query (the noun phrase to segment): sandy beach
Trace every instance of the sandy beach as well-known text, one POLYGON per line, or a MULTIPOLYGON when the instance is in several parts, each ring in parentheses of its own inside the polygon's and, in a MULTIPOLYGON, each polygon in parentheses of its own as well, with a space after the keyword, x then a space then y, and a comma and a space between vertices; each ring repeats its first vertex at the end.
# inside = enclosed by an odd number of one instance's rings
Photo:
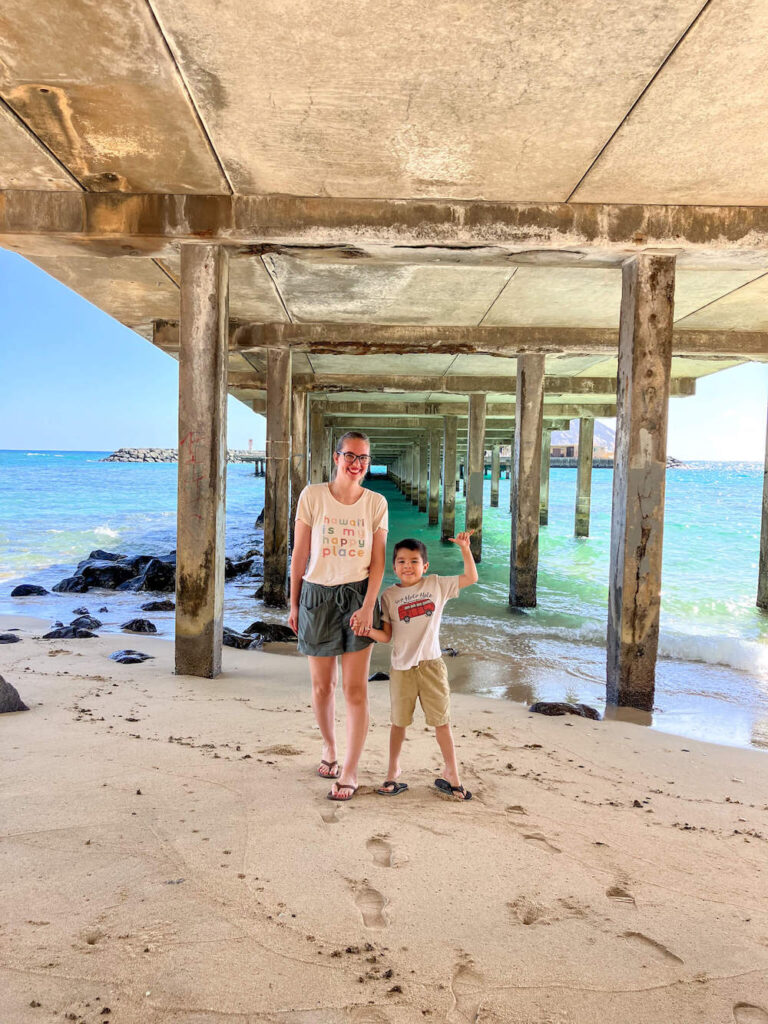
MULTIPOLYGON (((466 806, 448 801, 432 785, 440 765, 436 744, 419 719, 408 736, 402 777, 411 790, 393 800, 373 793, 383 776, 388 729, 388 683, 371 683, 372 724, 358 795, 346 806, 326 801, 327 784, 314 775, 320 749, 303 660, 289 653, 225 651, 223 676, 213 681, 173 676, 171 643, 156 638, 107 636, 79 641, 37 641, 45 622, 5 617, 3 629, 18 627, 24 642, 0 647, 0 673, 19 690, 31 711, 2 717, 2 923, 0 937, 4 1024, 63 1020, 203 1024, 225 1021, 301 1024, 404 1024, 417 1021, 561 1024, 596 1021, 760 1024, 768 1020, 768 760, 762 752, 708 745, 621 722, 533 716, 516 704, 460 694, 454 697, 454 723, 465 782, 476 797, 466 806), (135 647, 155 657, 141 665, 117 665, 106 656, 120 647, 135 647)), ((378 649, 373 668, 386 668, 386 650, 378 649)))

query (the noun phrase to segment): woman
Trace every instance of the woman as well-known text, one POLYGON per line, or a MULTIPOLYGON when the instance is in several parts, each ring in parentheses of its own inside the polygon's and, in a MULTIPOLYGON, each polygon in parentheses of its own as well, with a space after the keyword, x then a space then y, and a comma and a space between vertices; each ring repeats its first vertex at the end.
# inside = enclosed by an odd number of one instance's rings
POLYGON ((306 486, 298 500, 291 568, 291 609, 288 623, 298 635, 298 651, 309 656, 313 709, 323 740, 323 753, 317 774, 334 782, 327 798, 339 801, 351 799, 357 788, 357 768, 369 727, 367 686, 372 642, 368 635, 371 626, 380 624, 377 598, 384 572, 388 513, 386 499, 362 485, 371 461, 369 440, 363 433, 349 432, 341 436, 333 456, 336 472, 331 483, 306 486), (338 765, 335 735, 335 698, 337 657, 341 655, 342 683, 346 707, 346 755, 342 769, 338 765))

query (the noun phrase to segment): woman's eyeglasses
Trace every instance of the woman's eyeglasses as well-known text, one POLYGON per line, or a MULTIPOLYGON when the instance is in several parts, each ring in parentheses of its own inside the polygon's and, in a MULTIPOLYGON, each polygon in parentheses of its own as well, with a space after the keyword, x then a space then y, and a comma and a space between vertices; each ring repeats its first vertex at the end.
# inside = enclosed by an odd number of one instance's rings
POLYGON ((371 458, 370 454, 362 454, 358 455, 352 452, 344 451, 339 453, 344 459, 345 463, 349 466, 351 466, 357 461, 363 469, 371 464, 371 458))

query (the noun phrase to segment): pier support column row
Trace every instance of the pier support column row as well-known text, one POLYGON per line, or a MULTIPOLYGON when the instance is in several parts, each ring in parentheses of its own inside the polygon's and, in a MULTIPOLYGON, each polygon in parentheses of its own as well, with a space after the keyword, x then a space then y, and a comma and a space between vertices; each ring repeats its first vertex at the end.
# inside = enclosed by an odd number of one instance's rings
POLYGON ((623 264, 618 363, 617 420, 614 463, 607 642, 607 701, 652 711, 659 627, 668 409, 673 323, 675 256, 643 252, 623 264))
POLYGON ((538 560, 539 521, 545 356, 537 354, 519 356, 517 360, 516 413, 513 459, 509 604, 517 607, 534 607, 536 603, 538 560))
POLYGON ((593 462, 594 428, 594 418, 580 418, 575 515, 575 527, 574 531, 576 537, 588 537, 590 525, 591 481, 593 462))
POLYGON ((490 507, 498 507, 499 503, 500 462, 500 445, 496 444, 492 446, 491 465, 491 474, 490 507))
POLYGON ((469 543, 474 558, 477 563, 481 562, 482 550, 483 484, 484 476, 486 401, 486 395, 482 393, 474 393, 469 395, 468 412, 467 491, 465 528, 475 530, 469 543))
POLYGON ((175 644, 175 673, 212 678, 221 672, 225 539, 226 435, 228 348, 228 253, 222 246, 188 244, 181 247, 179 386, 179 432, 175 644))
POLYGON ((428 507, 428 523, 435 526, 439 520, 439 504, 440 482, 440 451, 441 439, 437 428, 433 428, 429 435, 429 484, 428 507))
POLYGON ((455 498, 458 487, 457 480, 457 416, 445 416, 444 421, 443 450, 443 493, 441 538, 444 542, 455 536, 455 498))
POLYGON ((267 349, 267 378, 269 382, 267 393, 267 431, 266 436, 267 474, 265 484, 264 558, 263 602, 268 606, 281 607, 286 606, 286 585, 288 561, 289 497, 291 449, 291 350, 267 349))
POLYGON ((290 487, 290 513, 289 517, 291 544, 293 544, 296 513, 299 495, 307 483, 308 478, 307 467, 307 392, 294 390, 292 394, 291 423, 290 487))

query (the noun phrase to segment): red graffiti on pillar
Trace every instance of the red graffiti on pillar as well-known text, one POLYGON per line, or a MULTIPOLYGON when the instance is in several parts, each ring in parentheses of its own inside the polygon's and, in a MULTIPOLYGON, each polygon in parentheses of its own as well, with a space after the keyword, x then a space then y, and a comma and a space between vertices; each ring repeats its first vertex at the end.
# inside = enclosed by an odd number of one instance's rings
POLYGON ((198 434, 193 431, 189 431, 180 441, 179 452, 179 462, 183 461, 187 463, 197 463, 196 450, 197 446, 205 442, 205 436, 198 434), (187 457, 182 460, 182 451, 185 450, 187 457))

